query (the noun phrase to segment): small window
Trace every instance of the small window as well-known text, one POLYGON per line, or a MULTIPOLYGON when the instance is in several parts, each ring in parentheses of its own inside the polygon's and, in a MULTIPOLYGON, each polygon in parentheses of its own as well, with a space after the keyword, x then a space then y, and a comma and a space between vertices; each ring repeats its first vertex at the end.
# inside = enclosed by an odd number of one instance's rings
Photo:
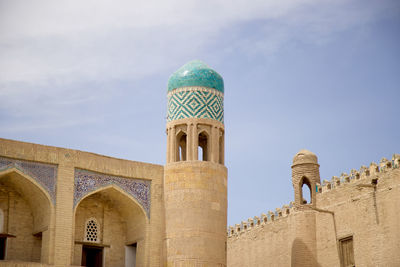
POLYGON ((99 224, 98 224, 96 219, 95 218, 91 218, 86 222, 85 235, 85 241, 92 242, 99 242, 99 224))
POLYGON ((340 252, 341 267, 351 267, 355 266, 354 256, 353 243, 353 237, 351 236, 339 240, 340 252))

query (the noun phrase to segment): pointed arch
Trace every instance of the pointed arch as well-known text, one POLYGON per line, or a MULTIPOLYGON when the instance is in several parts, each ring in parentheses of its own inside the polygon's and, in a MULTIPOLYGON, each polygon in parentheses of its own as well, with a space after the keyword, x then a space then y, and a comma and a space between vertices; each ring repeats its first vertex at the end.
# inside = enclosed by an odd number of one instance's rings
POLYGON ((312 198, 313 194, 311 181, 305 176, 303 176, 300 180, 299 184, 300 196, 300 204, 311 204, 312 202, 312 198), (309 193, 309 199, 307 202, 307 198, 305 198, 304 191, 308 191, 309 193))
POLYGON ((105 186, 97 188, 97 189, 90 192, 80 199, 76 204, 74 208, 74 215, 75 217, 77 208, 82 201, 93 195, 97 193, 104 192, 108 190, 114 190, 123 196, 128 200, 133 202, 134 204, 138 206, 145 218, 147 223, 149 222, 149 217, 148 219, 147 213, 143 206, 132 196, 120 187, 114 184, 110 184, 110 185, 105 186))
POLYGON ((54 204, 50 195, 46 189, 32 177, 24 172, 14 167, 3 170, 1 171, 0 172, 0 181, 3 177, 7 177, 12 176, 16 179, 21 179, 21 181, 24 180, 30 183, 42 193, 48 201, 51 207, 53 208, 54 204))
POLYGON ((176 161, 186 161, 187 159, 187 150, 188 152, 187 145, 187 133, 181 129, 179 129, 176 135, 176 142, 177 146, 176 151, 176 161))
POLYGON ((210 147, 209 149, 210 143, 210 135, 206 129, 203 129, 198 132, 198 152, 200 155, 200 148, 201 150, 201 155, 202 157, 199 156, 198 159, 201 160, 206 161, 210 161, 210 147))
POLYGON ((35 233, 41 232, 49 228, 50 222, 54 212, 54 204, 50 195, 46 189, 39 183, 33 178, 29 175, 14 167, 1 171, 0 172, 0 181, 10 186, 20 193, 27 202, 32 210, 34 222, 33 223, 35 233))
POLYGON ((106 265, 123 265, 124 258, 119 255, 126 253, 125 246, 129 244, 137 243, 138 249, 137 255, 139 263, 143 260, 144 254, 144 249, 148 235, 148 229, 150 222, 145 209, 135 198, 116 184, 109 184, 92 191, 83 196, 77 203, 74 209, 74 237, 75 243, 72 257, 74 265, 79 265, 85 256, 83 252, 87 246, 94 246, 104 249, 104 261, 106 265))
POLYGON ((7 247, 7 257, 11 260, 17 260, 38 262, 47 263, 49 260, 51 246, 49 245, 54 214, 54 204, 50 195, 46 188, 33 177, 16 167, 12 167, 0 171, 0 183, 7 191, 13 194, 7 193, 9 199, 11 198, 14 204, 8 206, 8 209, 14 210, 14 212, 7 212, 7 227, 2 226, 4 232, 9 231, 9 229, 13 229, 11 234, 15 235, 15 239, 7 247), (16 220, 12 218, 13 214, 19 214, 23 214, 23 218, 16 220), (17 254, 14 246, 21 246, 23 244, 23 250, 19 249, 17 254))

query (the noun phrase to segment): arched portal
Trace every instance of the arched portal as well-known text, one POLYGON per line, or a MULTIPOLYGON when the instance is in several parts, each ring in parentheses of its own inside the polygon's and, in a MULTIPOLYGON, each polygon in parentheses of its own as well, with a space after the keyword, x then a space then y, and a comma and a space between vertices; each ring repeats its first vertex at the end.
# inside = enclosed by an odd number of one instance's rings
POLYGON ((146 229, 148 224, 148 220, 144 209, 139 205, 137 201, 117 186, 112 185, 100 189, 83 198, 77 205, 75 209, 75 243, 73 260, 75 265, 100 266, 114 266, 118 267, 131 266, 142 266, 145 259, 144 253, 145 249, 146 229))
POLYGON ((50 259, 51 237, 50 231, 51 227, 51 220, 54 208, 49 195, 45 189, 30 176, 15 168, 0 171, 0 208, 3 212, 3 222, 1 234, 4 254, 3 258, 7 260, 15 260, 29 262, 36 262, 49 263, 50 259))

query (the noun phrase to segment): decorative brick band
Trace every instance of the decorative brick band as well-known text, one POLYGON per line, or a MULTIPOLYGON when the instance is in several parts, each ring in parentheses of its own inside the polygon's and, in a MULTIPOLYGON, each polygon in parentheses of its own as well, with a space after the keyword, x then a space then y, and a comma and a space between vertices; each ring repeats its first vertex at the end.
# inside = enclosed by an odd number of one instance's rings
POLYGON ((137 179, 133 179, 103 174, 86 170, 79 169, 75 169, 75 173, 74 175, 75 179, 74 192, 74 208, 78 202, 91 192, 109 185, 116 185, 128 194, 138 201, 139 204, 143 207, 146 212, 147 216, 150 217, 150 208, 151 204, 150 191, 151 182, 146 180, 137 179))
POLYGON ((168 93, 168 122, 170 121, 187 118, 207 118, 216 120, 223 123, 224 121, 223 93, 212 88, 198 87, 182 87, 174 90, 168 93))
POLYGON ((48 164, 29 161, 19 160, 2 157, 0 157, 0 171, 3 171, 9 169, 15 168, 34 179, 37 182, 48 192, 51 198, 52 203, 55 204, 56 200, 55 196, 56 194, 57 172, 57 165, 48 164))

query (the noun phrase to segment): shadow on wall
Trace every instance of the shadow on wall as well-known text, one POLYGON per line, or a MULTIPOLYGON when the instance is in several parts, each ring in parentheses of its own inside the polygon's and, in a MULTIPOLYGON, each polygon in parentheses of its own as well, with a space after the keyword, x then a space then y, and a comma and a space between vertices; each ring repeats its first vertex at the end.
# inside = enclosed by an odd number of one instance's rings
POLYGON ((312 267, 320 267, 320 266, 314 256, 308 248, 304 242, 297 238, 293 241, 292 247, 291 258, 291 266, 294 267, 305 267, 303 266, 312 267))

